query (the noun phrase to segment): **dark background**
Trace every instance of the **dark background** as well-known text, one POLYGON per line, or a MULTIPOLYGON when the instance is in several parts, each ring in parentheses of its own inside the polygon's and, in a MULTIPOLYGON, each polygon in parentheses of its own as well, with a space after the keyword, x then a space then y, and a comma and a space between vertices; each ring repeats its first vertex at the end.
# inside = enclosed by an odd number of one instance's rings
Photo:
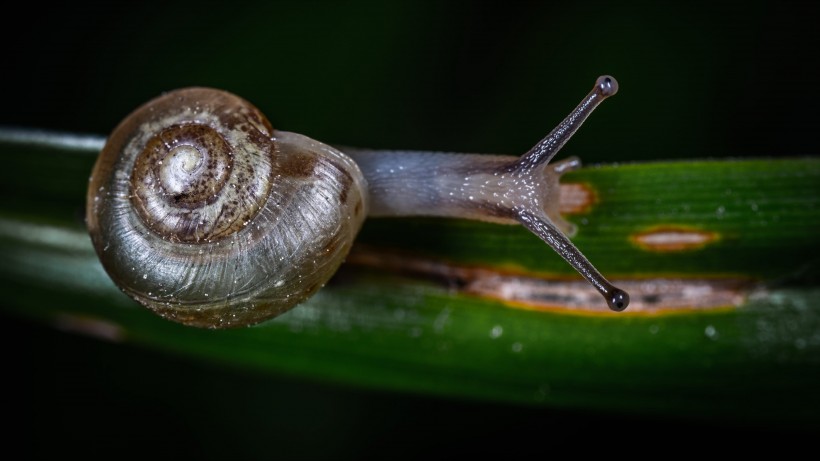
MULTIPOLYGON (((521 153, 548 132, 587 92, 599 74, 610 73, 620 81, 620 93, 597 112, 565 150, 591 163, 712 157, 814 155, 820 153, 818 102, 818 9, 809 2, 370 2, 196 2, 85 3, 55 8, 30 3, 4 15, 2 81, 6 90, 0 110, 0 124, 105 135, 133 108, 164 91, 188 85, 216 86, 235 92, 263 109, 277 128, 299 132, 326 142, 368 147, 521 153)), ((750 453, 773 447, 782 455, 808 441, 810 433, 799 428, 727 426, 704 419, 686 420, 563 409, 543 409, 382 392, 252 373, 53 331, 15 319, 4 319, 8 417, 21 433, 10 437, 32 456, 131 458, 165 457, 268 458, 475 457, 493 452, 544 458, 565 447, 571 456, 600 455, 663 457, 750 453)))
POLYGON ((345 2, 219 2, 197 1, 155 5, 150 2, 95 2, 58 8, 30 6, 30 12, 5 18, 14 26, 2 31, 7 44, 2 75, 7 91, 0 112, 0 123, 106 135, 131 109, 166 90, 192 85, 216 86, 237 93, 259 106, 279 129, 299 132, 327 142, 376 147, 520 153, 540 139, 580 100, 600 74, 610 73, 619 80, 622 91, 594 116, 567 149, 589 161, 797 154, 816 154, 819 150, 817 104, 818 9, 811 3, 771 1, 715 2, 345 2))

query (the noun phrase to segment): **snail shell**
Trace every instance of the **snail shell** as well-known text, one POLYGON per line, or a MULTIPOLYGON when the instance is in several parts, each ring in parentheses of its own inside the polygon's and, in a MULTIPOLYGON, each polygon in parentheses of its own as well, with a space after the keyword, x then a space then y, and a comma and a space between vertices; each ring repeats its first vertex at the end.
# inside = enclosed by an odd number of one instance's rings
POLYGON ((263 114, 250 103, 228 92, 205 88, 189 88, 167 93, 134 110, 112 133, 94 167, 87 197, 87 223, 94 246, 106 271, 124 292, 163 317, 189 325, 216 328, 253 324, 275 316, 304 300, 325 284, 345 258, 368 211, 366 180, 355 162, 338 150, 299 134, 274 130, 263 114))

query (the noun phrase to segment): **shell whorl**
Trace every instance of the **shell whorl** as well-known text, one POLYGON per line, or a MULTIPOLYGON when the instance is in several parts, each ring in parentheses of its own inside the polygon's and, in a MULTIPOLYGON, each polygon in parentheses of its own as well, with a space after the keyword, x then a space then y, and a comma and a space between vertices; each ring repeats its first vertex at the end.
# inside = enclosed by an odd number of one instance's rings
POLYGON ((138 108, 117 127, 108 140, 92 172, 87 201, 87 223, 95 247, 107 272, 128 295, 165 317, 186 324, 207 327, 226 327, 253 324, 275 316, 309 297, 328 280, 345 257, 367 213, 366 181, 353 161, 337 150, 299 134, 275 131, 265 117, 252 104, 227 92, 205 88, 189 88, 168 93, 138 108))

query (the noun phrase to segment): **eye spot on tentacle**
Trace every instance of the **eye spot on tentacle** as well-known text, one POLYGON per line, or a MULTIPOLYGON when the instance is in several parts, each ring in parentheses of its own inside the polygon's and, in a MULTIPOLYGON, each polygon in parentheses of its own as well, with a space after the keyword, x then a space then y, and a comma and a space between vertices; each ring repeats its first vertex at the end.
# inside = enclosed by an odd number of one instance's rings
POLYGON ((711 243, 718 241, 720 238, 720 234, 710 231, 702 230, 692 227, 676 225, 663 225, 661 226, 655 226, 649 229, 631 235, 630 240, 635 244, 646 251, 659 252, 677 252, 690 251, 700 249, 711 243))
POLYGON ((598 203, 598 196, 594 188, 587 184, 579 183, 560 184, 559 212, 564 215, 569 214, 581 214, 588 213, 594 205, 598 203))
POLYGON ((610 294, 607 300, 610 309, 614 311, 619 312, 623 311, 628 306, 630 302, 630 298, 628 294, 624 291, 619 289, 614 289, 610 294))
POLYGON ((619 87, 617 81, 613 77, 608 75, 605 75, 598 78, 596 82, 596 86, 598 90, 603 96, 608 97, 613 95, 617 93, 619 87))

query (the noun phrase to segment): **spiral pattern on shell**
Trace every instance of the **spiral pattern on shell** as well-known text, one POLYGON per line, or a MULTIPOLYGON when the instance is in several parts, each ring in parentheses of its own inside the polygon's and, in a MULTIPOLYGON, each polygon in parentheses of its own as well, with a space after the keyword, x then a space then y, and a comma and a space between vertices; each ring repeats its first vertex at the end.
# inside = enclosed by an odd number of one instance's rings
POLYGON ((367 212, 366 182, 355 162, 336 149, 301 135, 274 130, 261 112, 245 100, 224 91, 206 88, 188 88, 165 94, 135 110, 111 134, 92 172, 87 200, 87 222, 92 241, 106 271, 125 293, 164 317, 193 326, 220 328, 254 324, 275 316, 304 300, 325 284, 345 258, 367 212))

